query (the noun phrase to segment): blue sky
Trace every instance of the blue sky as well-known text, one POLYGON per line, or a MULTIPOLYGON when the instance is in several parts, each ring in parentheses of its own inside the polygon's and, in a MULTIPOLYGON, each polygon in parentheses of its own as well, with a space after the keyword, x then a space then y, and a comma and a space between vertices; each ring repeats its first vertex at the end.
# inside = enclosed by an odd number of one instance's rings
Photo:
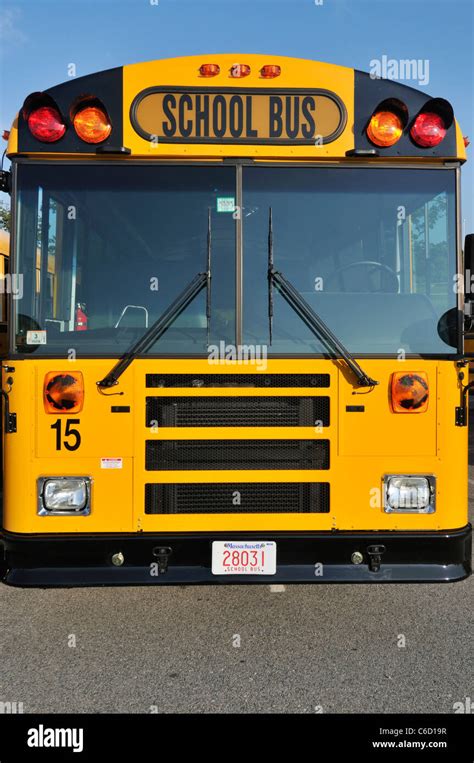
POLYGON ((0 129, 7 129, 27 93, 54 85, 66 79, 68 63, 76 64, 77 76, 129 63, 171 56, 225 52, 260 53, 296 56, 335 63, 368 71, 371 60, 385 55, 395 59, 420 59, 429 61, 429 84, 422 88, 428 95, 445 97, 451 102, 464 135, 470 135, 472 161, 468 162, 463 173, 463 213, 467 232, 474 232, 474 105, 473 82, 474 3, 469 0, 321 0, 160 0, 6 0, 0 0, 0 129))

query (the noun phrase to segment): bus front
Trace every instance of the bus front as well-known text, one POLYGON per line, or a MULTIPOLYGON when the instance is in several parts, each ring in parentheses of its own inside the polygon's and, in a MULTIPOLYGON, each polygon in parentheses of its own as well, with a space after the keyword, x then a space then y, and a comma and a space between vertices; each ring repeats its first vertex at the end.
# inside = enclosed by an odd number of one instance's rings
POLYGON ((155 61, 88 75, 27 97, 12 128, 8 149, 13 215, 8 353, 3 362, 4 509, 2 534, 4 581, 23 586, 278 582, 439 582, 459 580, 469 575, 471 531, 467 517, 466 365, 463 356, 462 244, 460 238, 460 167, 465 159, 463 139, 448 101, 344 67, 283 57, 217 55, 155 61))

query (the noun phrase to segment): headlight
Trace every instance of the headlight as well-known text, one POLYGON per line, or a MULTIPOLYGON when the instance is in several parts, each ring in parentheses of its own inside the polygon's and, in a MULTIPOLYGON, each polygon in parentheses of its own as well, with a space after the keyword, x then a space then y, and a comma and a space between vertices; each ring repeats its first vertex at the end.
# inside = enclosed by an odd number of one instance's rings
POLYGON ((38 513, 42 515, 55 514, 80 514, 82 515, 90 513, 90 477, 54 477, 52 478, 41 478, 38 482, 38 513))
POLYGON ((433 513, 435 510, 435 478, 431 476, 410 476, 397 475, 393 476, 385 476, 384 480, 385 484, 385 492, 384 511, 387 513, 433 513))

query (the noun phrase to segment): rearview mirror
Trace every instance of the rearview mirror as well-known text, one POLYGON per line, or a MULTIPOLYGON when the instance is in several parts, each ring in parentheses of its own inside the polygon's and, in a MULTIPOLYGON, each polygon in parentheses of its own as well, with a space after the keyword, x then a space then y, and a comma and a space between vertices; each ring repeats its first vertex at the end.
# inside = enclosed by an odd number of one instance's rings
POLYGON ((473 325, 474 311, 474 280, 473 276, 474 258, 474 234, 469 234, 465 236, 464 249, 464 300, 465 304, 464 311, 465 318, 464 325, 465 332, 470 331, 473 325))
MULTIPOLYGON (((470 283, 471 277, 473 273, 474 257, 474 234, 469 234, 465 236, 464 249, 464 266, 465 276, 468 275, 468 280, 465 280, 465 283, 470 283)), ((466 299, 473 299, 473 294, 469 289, 469 297, 466 293, 466 299)))

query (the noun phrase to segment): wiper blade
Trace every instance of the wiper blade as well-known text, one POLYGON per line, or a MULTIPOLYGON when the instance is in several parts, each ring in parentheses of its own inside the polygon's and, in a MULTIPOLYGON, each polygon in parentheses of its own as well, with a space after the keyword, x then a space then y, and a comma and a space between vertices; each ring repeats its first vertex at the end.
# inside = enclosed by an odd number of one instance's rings
POLYGON ((275 270, 273 258, 273 230, 272 211, 270 207, 269 214, 268 257, 268 306, 270 345, 272 341, 273 305, 273 285, 275 285, 293 310, 320 339, 330 348, 332 352, 341 357, 356 376, 359 386, 364 387, 376 386, 380 383, 367 375, 347 349, 326 324, 317 314, 287 278, 279 271, 275 270))
POLYGON ((98 388, 108 388, 117 385, 120 377, 138 355, 147 351, 169 328, 194 299, 206 286, 207 290, 206 308, 207 328, 207 338, 209 343, 210 320, 211 314, 210 306, 211 272, 211 211, 209 208, 208 217, 207 246, 207 271, 196 274, 189 284, 137 341, 132 346, 103 379, 97 382, 98 388))

